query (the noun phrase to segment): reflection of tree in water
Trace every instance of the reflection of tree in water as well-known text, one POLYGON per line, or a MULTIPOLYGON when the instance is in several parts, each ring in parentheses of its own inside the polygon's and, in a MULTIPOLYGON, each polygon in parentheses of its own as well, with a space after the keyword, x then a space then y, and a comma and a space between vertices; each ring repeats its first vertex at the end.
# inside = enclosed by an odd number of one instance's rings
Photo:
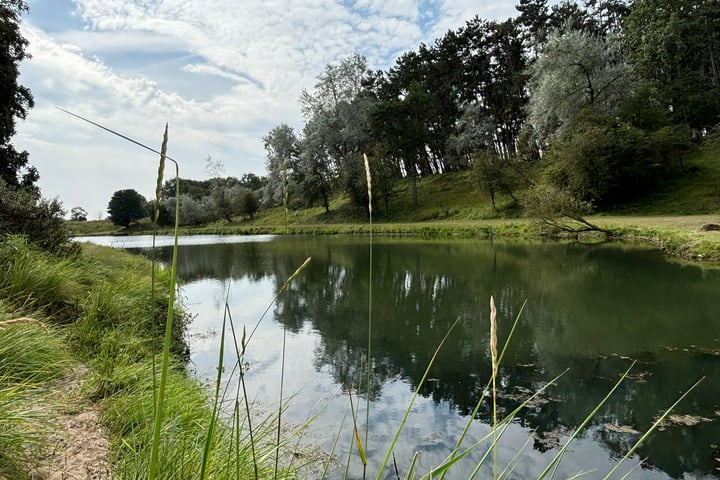
MULTIPOLYGON (((461 415, 471 414, 490 375, 488 332, 489 295, 494 295, 498 305, 501 340, 505 338, 525 299, 529 300, 500 369, 500 409, 507 413, 558 373, 571 368, 540 400, 521 412, 516 422, 537 431, 536 449, 552 448, 553 434, 572 431, 602 399, 631 361, 624 357, 642 358, 633 372, 597 416, 590 434, 620 458, 632 444, 627 434, 617 434, 603 427, 606 423, 644 431, 652 425, 653 419, 702 374, 709 378, 680 408, 679 412, 712 417, 716 421, 687 428, 672 427, 649 438, 638 453, 676 479, 684 473, 715 474, 711 445, 720 437, 716 411, 720 409, 720 366, 716 356, 701 357, 683 352, 661 353, 661 345, 704 345, 708 325, 716 325, 720 301, 715 293, 720 282, 715 274, 663 262, 653 255, 602 246, 501 244, 493 246, 478 242, 430 243, 380 240, 374 247, 372 299, 373 398, 382 395, 382 384, 399 377, 415 388, 440 341, 457 317, 461 319, 433 366, 420 394, 438 401, 448 401, 461 415)), ((315 368, 327 370, 345 389, 365 383, 369 282, 367 245, 353 239, 309 237, 254 244, 205 246, 181 256, 182 278, 226 276, 275 279, 276 291, 308 255, 314 257, 311 264, 279 299, 274 312, 277 320, 296 332, 308 324, 321 335, 314 356, 315 368)), ((486 400, 478 415, 483 421, 490 422, 490 407, 486 400)))

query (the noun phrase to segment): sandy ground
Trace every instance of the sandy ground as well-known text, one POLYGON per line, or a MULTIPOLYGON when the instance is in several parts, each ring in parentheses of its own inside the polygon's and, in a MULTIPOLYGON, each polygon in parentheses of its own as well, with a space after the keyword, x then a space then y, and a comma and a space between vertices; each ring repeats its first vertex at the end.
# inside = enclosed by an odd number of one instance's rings
POLYGON ((36 480, 111 480, 108 465, 108 437, 100 422, 100 412, 98 408, 83 398, 81 391, 83 382, 88 372, 83 368, 77 368, 69 375, 51 386, 51 394, 45 406, 47 414, 51 422, 51 432, 48 440, 49 454, 37 459, 37 465, 31 472, 31 479, 36 480))

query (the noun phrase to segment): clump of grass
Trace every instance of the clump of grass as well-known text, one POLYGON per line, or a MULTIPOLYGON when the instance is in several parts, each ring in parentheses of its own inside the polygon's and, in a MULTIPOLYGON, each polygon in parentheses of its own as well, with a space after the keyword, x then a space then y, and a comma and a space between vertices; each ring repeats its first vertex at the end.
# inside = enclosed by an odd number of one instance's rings
POLYGON ((0 428, 0 477, 20 480, 31 479, 27 469, 34 463, 38 453, 47 448, 45 441, 46 437, 38 426, 44 419, 37 402, 40 400, 37 394, 28 396, 28 386, 15 383, 15 379, 0 376, 0 419, 2 419, 2 428, 0 428))
POLYGON ((38 385, 60 377, 66 372, 70 365, 70 357, 66 347, 59 338, 51 334, 47 328, 36 319, 21 318, 0 322, 0 377, 5 384, 38 385))
POLYGON ((56 314, 56 318, 63 318, 62 314, 71 313, 75 302, 83 287, 82 279, 77 269, 73 267, 73 259, 54 256, 31 245, 22 237, 8 236, 0 244, 0 269, 3 274, 0 278, 0 293, 19 312, 31 312, 40 309, 52 314, 56 314))
MULTIPOLYGON (((0 478, 29 479, 28 469, 33 465, 37 456, 49 446, 45 443, 48 420, 43 410, 45 395, 43 388, 47 383, 63 376, 69 369, 72 364, 67 347, 45 324, 34 318, 12 317, 0 322, 0 425, 0 478)), ((4 311, 0 303, 0 311, 3 317, 13 312, 4 311)))

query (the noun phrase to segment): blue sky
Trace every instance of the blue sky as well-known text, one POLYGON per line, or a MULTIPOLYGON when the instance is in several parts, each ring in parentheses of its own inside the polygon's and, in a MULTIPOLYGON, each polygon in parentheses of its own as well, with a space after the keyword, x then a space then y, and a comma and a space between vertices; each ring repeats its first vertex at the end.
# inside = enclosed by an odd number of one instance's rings
POLYGON ((113 191, 132 187, 149 198, 153 193, 158 158, 153 155, 58 111, 56 105, 85 116, 159 149, 165 122, 169 122, 169 154, 181 161, 181 176, 198 179, 207 178, 205 159, 208 155, 224 164, 227 175, 265 174, 265 155, 261 138, 274 126, 282 122, 301 128, 298 99, 303 88, 310 90, 327 63, 334 63, 356 52, 366 56, 372 69, 387 69, 402 52, 416 49, 420 42, 431 43, 449 29, 456 29, 475 15, 489 19, 504 19, 516 14, 512 0, 29 0, 30 13, 24 17, 23 28, 33 58, 21 64, 21 82, 32 90, 36 103, 25 122, 19 122, 15 145, 30 152, 31 163, 39 168, 41 189, 46 197, 59 197, 67 209, 82 205, 94 219, 104 214, 113 191))

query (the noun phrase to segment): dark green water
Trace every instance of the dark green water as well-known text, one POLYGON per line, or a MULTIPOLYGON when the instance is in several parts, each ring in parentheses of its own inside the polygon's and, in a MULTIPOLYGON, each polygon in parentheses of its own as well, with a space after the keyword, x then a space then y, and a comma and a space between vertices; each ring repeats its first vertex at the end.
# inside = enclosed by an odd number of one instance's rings
MULTIPOLYGON (((285 393, 295 394, 286 418, 299 424, 322 403, 331 402, 311 428, 310 441, 329 450, 348 406, 347 392, 365 380, 363 367, 367 354, 369 296, 372 291, 372 398, 369 454, 371 468, 378 465, 437 345, 456 319, 460 319, 432 368, 395 451, 401 475, 405 473, 415 451, 421 451, 420 462, 423 473, 448 454, 468 420, 490 375, 489 336, 489 299, 492 294, 498 307, 499 335, 502 342, 518 314, 520 320, 499 371, 499 411, 506 413, 561 372, 568 371, 530 407, 521 411, 501 442, 499 464, 506 465, 535 430, 513 474, 517 478, 536 478, 566 437, 604 397, 621 374, 636 360, 630 375, 584 431, 563 460, 559 473, 565 477, 594 468, 589 478, 601 478, 635 442, 639 435, 614 431, 609 424, 643 431, 691 385, 704 376, 704 381, 675 409, 676 418, 651 436, 615 478, 645 459, 629 478, 720 478, 720 272, 669 262, 655 251, 618 245, 540 244, 467 241, 430 242, 380 238, 374 242, 370 283, 370 253, 366 237, 294 237, 180 247, 179 272, 187 305, 198 316, 192 328, 194 368, 201 377, 212 377, 215 368, 224 301, 228 291, 234 322, 252 328, 286 278, 309 256, 312 262, 271 309, 248 346, 249 380, 253 398, 266 405, 277 401, 283 327, 288 333, 285 393)), ((491 418, 490 401, 485 401, 471 427, 467 447, 487 433, 491 418)), ((484 452, 484 446, 462 462, 449 478, 467 478, 484 452)), ((350 446, 350 429, 345 426, 338 455, 343 466, 350 446)), ((351 468, 352 478, 361 470, 354 455, 351 468)), ((480 472, 479 478, 487 478, 491 461, 480 472)))

